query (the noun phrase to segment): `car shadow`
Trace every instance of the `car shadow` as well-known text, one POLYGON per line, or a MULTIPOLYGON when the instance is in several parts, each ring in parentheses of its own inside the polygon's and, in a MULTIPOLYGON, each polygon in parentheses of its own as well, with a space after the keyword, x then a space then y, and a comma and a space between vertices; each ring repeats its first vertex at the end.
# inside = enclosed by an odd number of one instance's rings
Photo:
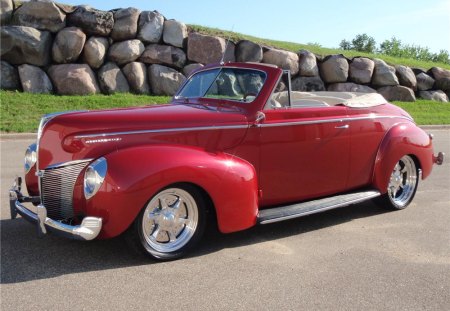
MULTIPOLYGON (((159 264, 145 257, 137 255, 129 249, 123 238, 118 238, 107 240, 96 240, 87 242, 75 241, 49 235, 42 239, 36 237, 36 229, 24 220, 19 218, 15 220, 1 220, 1 284, 17 283, 41 279, 46 279, 74 273, 96 271, 143 265, 159 264)), ((261 226, 256 226, 247 230, 230 234, 207 234, 200 245, 187 258, 202 256, 220 251, 224 249, 245 246, 279 239, 345 223, 357 219, 385 213, 387 211, 369 202, 364 203, 292 220, 261 226)))
POLYGON ((256 226, 244 231, 228 234, 211 234, 205 237, 201 246, 188 257, 200 256, 216 252, 228 248, 238 247, 286 238, 287 237, 306 233, 341 224, 361 218, 384 214, 390 211, 369 201, 362 203, 332 210, 325 212, 280 222, 256 226))

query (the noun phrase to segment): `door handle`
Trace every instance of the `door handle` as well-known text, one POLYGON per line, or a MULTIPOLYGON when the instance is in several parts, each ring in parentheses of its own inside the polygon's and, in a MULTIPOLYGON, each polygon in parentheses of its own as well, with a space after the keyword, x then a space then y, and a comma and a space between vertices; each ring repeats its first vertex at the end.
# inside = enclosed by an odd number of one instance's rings
POLYGON ((349 125, 347 124, 339 126, 335 126, 335 129, 348 129, 349 127, 349 125))

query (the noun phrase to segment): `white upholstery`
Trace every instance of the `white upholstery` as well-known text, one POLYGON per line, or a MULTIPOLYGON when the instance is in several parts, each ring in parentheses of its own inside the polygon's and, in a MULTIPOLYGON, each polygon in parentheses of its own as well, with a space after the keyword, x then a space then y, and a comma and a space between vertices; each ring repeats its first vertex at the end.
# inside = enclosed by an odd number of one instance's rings
MULTIPOLYGON (((332 106, 341 104, 350 107, 369 107, 383 104, 387 102, 382 95, 375 93, 342 92, 299 92, 293 91, 291 93, 292 107, 317 107, 332 106)), ((282 92, 274 93, 266 105, 266 109, 271 109, 281 107, 289 107, 287 90, 282 92)))

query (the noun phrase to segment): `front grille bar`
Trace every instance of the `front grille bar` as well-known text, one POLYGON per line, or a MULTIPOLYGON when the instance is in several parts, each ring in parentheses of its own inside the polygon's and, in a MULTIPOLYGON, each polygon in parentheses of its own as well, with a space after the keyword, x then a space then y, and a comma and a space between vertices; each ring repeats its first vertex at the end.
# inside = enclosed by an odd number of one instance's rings
POLYGON ((68 162, 56 166, 54 165, 42 171, 41 184, 41 194, 42 204, 47 208, 47 216, 55 220, 63 220, 75 217, 74 216, 73 205, 73 191, 79 175, 91 160, 68 162))

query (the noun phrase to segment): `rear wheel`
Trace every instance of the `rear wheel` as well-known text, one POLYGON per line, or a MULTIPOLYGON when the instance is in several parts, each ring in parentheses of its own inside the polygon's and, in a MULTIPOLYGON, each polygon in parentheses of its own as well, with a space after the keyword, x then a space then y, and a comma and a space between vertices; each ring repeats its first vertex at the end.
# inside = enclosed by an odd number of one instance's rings
POLYGON ((395 165, 391 174, 387 190, 387 193, 380 197, 376 200, 378 204, 389 209, 398 210, 404 209, 410 204, 414 197, 418 186, 419 178, 418 169, 414 160, 411 156, 405 155, 395 165))
POLYGON ((132 247, 136 248, 147 255, 159 260, 172 260, 180 257, 186 254, 191 248, 197 244, 203 234, 205 226, 205 204, 203 198, 198 190, 194 187, 190 185, 175 185, 175 186, 164 189, 155 195, 141 211, 130 230, 128 239, 132 247))

